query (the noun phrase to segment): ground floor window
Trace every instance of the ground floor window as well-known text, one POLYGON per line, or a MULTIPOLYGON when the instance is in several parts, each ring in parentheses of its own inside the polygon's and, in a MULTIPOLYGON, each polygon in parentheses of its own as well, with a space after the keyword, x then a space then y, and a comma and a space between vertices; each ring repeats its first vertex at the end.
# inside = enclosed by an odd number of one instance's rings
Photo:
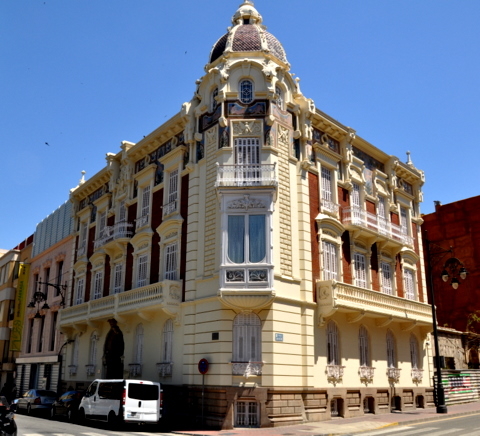
POLYGON ((247 401, 237 401, 236 406, 235 427, 257 427, 259 424, 259 408, 257 402, 247 401))

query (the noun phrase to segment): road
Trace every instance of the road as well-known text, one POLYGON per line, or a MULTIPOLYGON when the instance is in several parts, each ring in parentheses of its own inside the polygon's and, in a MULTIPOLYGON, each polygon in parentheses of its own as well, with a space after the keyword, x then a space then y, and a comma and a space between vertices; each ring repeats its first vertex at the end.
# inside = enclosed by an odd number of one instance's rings
POLYGON ((434 421, 405 425, 401 425, 385 428, 381 430, 358 433, 364 436, 480 436, 480 414, 473 415, 439 418, 434 421))
POLYGON ((18 432, 17 436, 128 436, 148 436, 156 435, 154 436, 172 435, 172 433, 163 433, 158 428, 134 425, 123 425, 121 429, 117 430, 111 430, 101 423, 90 423, 83 425, 72 424, 62 420, 52 420, 39 417, 16 414, 15 418, 18 428, 18 432))

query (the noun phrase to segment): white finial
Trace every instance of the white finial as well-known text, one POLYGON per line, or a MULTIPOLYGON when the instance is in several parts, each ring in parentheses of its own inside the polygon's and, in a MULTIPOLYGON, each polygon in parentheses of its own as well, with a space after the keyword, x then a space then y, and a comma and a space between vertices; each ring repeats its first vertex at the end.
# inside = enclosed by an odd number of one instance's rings
POLYGON ((81 171, 82 176, 79 182, 79 185, 83 185, 81 184, 85 183, 85 177, 86 171, 84 170, 81 171))
POLYGON ((408 151, 406 152, 407 156, 407 165, 411 166, 415 166, 414 165, 411 159, 410 154, 411 154, 410 151, 408 151))

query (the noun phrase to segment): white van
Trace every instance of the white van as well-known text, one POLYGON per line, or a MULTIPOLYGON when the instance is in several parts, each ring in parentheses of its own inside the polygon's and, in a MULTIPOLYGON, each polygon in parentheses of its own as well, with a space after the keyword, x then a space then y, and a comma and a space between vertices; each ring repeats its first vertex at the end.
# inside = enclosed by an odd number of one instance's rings
POLYGON ((111 424, 117 423, 121 421, 136 423, 156 423, 161 419, 162 403, 162 390, 160 384, 152 381, 115 379, 105 380, 96 379, 92 382, 87 389, 79 405, 79 415, 80 419, 86 419, 106 421, 111 424))

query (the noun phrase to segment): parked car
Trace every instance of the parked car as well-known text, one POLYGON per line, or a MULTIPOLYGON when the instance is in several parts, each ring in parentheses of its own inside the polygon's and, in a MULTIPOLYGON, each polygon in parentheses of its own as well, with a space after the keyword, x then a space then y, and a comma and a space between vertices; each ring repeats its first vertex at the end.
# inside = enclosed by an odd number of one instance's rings
POLYGON ((83 396, 84 392, 82 391, 72 390, 74 391, 68 391, 63 394, 52 404, 51 411, 51 418, 54 419, 58 416, 63 416, 67 418, 71 422, 76 419, 78 412, 78 408, 81 400, 83 396))
POLYGON ((24 409, 29 416, 33 412, 48 412, 52 406, 57 397, 57 393, 53 391, 49 390, 37 389, 32 389, 26 392, 25 392, 23 396, 19 397, 16 402, 17 411, 20 412, 24 409))
POLYGON ((161 417, 163 393, 159 383, 150 381, 117 379, 115 380, 94 380, 87 389, 80 403, 79 410, 79 420, 88 419, 106 421, 110 424, 115 424, 121 421, 135 423, 158 423, 161 417))

